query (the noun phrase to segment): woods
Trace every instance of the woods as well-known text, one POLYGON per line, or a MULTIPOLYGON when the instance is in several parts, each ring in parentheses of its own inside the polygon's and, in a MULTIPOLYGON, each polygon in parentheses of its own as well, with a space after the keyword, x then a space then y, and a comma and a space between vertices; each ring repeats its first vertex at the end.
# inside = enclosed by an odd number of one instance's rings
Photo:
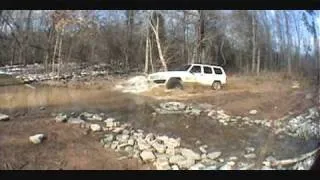
POLYGON ((116 10, 1 10, 0 15, 0 39, 1 49, 0 53, 1 65, 24 65, 32 63, 45 64, 46 70, 59 73, 64 63, 72 62, 93 64, 99 62, 109 64, 112 70, 118 70, 126 72, 137 71, 146 73, 171 69, 186 63, 204 63, 221 65, 229 72, 248 73, 258 75, 262 72, 277 71, 287 72, 289 76, 298 73, 306 75, 315 75, 311 71, 318 67, 319 55, 319 15, 317 11, 287 10, 200 10, 116 10))

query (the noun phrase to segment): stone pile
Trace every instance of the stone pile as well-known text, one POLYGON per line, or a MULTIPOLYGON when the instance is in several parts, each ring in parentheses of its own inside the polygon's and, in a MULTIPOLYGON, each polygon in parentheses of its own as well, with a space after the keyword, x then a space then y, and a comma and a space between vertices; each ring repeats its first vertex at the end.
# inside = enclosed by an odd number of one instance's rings
POLYGON ((320 138, 320 127, 319 114, 317 108, 310 108, 307 112, 303 114, 288 120, 281 120, 283 121, 278 120, 274 121, 273 128, 272 125, 272 120, 266 120, 268 119, 260 120, 255 120, 251 118, 238 116, 233 117, 227 114, 222 110, 211 110, 208 114, 208 116, 222 124, 226 126, 228 125, 241 127, 244 126, 249 126, 258 125, 267 128, 272 128, 276 134, 282 132, 288 135, 295 137, 300 137, 309 138, 311 137, 320 138))
MULTIPOLYGON (((223 153, 218 151, 214 152, 208 152, 208 146, 197 142, 198 150, 186 148, 181 146, 181 138, 171 137, 164 135, 150 133, 140 129, 134 129, 130 124, 126 123, 122 124, 113 117, 107 117, 104 113, 97 114, 84 112, 80 114, 71 113, 70 115, 63 113, 58 114, 55 118, 55 122, 65 122, 75 124, 80 124, 80 127, 90 131, 104 133, 99 142, 107 149, 112 149, 122 154, 127 158, 137 158, 146 163, 151 163, 159 170, 231 170, 235 169, 246 170, 255 168, 255 161, 257 158, 254 147, 248 147, 244 149, 244 153, 242 157, 232 156, 228 158, 222 158, 223 153), (246 160, 246 162, 239 161, 240 158, 246 160)), ((202 105, 197 107, 202 112, 207 112, 210 117, 225 125, 261 125, 268 128, 271 128, 271 122, 267 120, 253 120, 248 117, 242 117, 238 116, 234 117, 225 114, 223 110, 205 110, 204 106, 209 109, 208 105, 202 105)), ((303 126, 316 125, 308 122, 318 119, 318 111, 314 108, 310 108, 307 113, 289 120, 285 120, 279 123, 275 123, 273 128, 279 131, 280 128, 285 133, 290 130, 299 133, 308 133, 309 131, 302 131, 297 127, 292 124, 302 123, 303 126), (298 123, 297 119, 302 121, 298 123), (305 121, 302 119, 310 119, 305 121)), ((266 158, 261 169, 266 170, 299 169, 309 169, 315 157, 311 157, 287 167, 271 167, 271 165, 276 159, 271 156, 266 158)), ((166 103, 161 103, 159 107, 167 111, 180 111, 185 113, 189 105, 178 102, 170 102, 166 103)), ((311 133, 307 135, 313 135, 311 133)))

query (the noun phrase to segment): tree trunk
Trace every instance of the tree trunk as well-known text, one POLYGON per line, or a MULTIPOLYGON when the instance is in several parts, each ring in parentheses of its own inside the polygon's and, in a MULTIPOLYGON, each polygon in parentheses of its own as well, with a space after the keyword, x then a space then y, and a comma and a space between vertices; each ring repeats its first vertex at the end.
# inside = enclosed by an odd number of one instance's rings
POLYGON ((151 40, 149 36, 149 40, 148 40, 150 48, 149 46, 149 48, 150 54, 149 52, 150 58, 149 56, 150 59, 151 70, 152 74, 154 71, 153 60, 153 56, 152 52, 153 48, 153 45, 151 40))
POLYGON ((156 27, 153 26, 151 22, 150 24, 152 29, 155 35, 157 46, 158 51, 160 60, 164 69, 164 71, 168 71, 167 65, 165 61, 165 59, 162 52, 161 45, 159 37, 159 19, 157 15, 156 22, 156 27))
POLYGON ((292 49, 291 45, 292 47, 291 42, 291 34, 289 30, 289 19, 288 15, 284 10, 285 19, 286 23, 286 27, 287 43, 287 67, 288 75, 291 76, 292 67, 290 66, 292 66, 291 61, 291 47, 292 49))
POLYGON ((260 75, 260 48, 258 48, 257 55, 257 67, 256 71, 258 76, 260 75))
POLYGON ((149 55, 148 57, 149 53, 149 41, 148 43, 149 39, 149 32, 147 29, 146 41, 145 56, 145 66, 144 73, 148 74, 146 73, 148 73, 148 69, 149 55))
POLYGON ((186 20, 187 16, 185 10, 183 12, 183 58, 187 64, 188 62, 188 58, 187 43, 187 29, 186 20))
POLYGON ((45 71, 48 72, 48 59, 50 54, 51 44, 52 39, 53 35, 53 30, 49 30, 48 44, 47 49, 45 53, 44 64, 45 62, 45 71))
POLYGON ((54 49, 52 60, 52 72, 56 71, 55 70, 54 66, 55 66, 56 53, 59 40, 59 32, 56 32, 56 39, 54 49))
POLYGON ((225 66, 226 64, 226 60, 224 56, 223 49, 225 39, 223 38, 221 43, 220 50, 221 56, 223 60, 223 62, 222 66, 225 66))
POLYGON ((256 24, 254 15, 252 15, 252 64, 251 68, 252 67, 251 71, 254 72, 255 68, 255 64, 256 48, 256 26, 255 28, 256 24))
POLYGON ((204 50, 204 45, 203 41, 204 37, 204 11, 202 10, 200 10, 198 11, 199 15, 199 19, 197 31, 198 33, 198 41, 197 52, 196 59, 197 57, 196 61, 200 63, 202 63, 204 55, 203 48, 204 50))
POLYGON ((58 58, 58 76, 60 76, 61 69, 59 68, 61 68, 62 60, 61 56, 62 46, 62 41, 63 39, 64 27, 61 32, 60 36, 59 40, 60 39, 59 45, 58 58))

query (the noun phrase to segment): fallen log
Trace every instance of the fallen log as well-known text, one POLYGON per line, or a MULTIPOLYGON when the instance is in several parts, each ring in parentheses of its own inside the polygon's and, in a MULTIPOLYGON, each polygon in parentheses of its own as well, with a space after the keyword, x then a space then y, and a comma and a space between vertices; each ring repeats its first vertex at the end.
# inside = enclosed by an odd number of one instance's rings
POLYGON ((308 158, 317 153, 320 149, 320 147, 319 147, 313 151, 310 152, 302 155, 299 157, 290 159, 275 161, 271 163, 272 168, 273 167, 281 165, 283 166, 293 164, 304 160, 308 158))

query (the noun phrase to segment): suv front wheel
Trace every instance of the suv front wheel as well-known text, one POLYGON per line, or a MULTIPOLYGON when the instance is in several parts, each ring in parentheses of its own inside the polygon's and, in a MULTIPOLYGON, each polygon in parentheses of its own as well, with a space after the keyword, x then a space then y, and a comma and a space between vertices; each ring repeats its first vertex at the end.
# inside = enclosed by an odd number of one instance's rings
POLYGON ((212 89, 216 90, 220 90, 221 88, 221 82, 217 81, 214 81, 212 84, 212 89))
POLYGON ((180 79, 176 78, 170 78, 166 84, 166 88, 169 89, 178 89, 182 90, 184 89, 182 83, 180 79))

